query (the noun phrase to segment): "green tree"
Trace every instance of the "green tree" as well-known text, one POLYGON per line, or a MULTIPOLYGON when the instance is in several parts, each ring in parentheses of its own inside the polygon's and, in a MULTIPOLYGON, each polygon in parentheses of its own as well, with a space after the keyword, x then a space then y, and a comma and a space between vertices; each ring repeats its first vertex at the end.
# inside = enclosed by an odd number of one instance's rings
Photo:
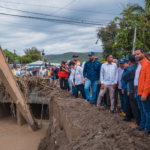
MULTIPOLYGON (((4 55, 8 57, 8 62, 12 64, 14 60, 14 53, 11 52, 6 49, 4 51, 3 49, 4 55)), ((20 56, 16 54, 15 55, 15 59, 18 60, 18 63, 21 63, 21 56, 20 56)))
MULTIPOLYGON (((22 58, 22 62, 25 63, 30 63, 35 61, 40 60, 42 59, 41 54, 41 52, 35 47, 30 47, 32 48, 25 49, 24 52, 25 54, 22 58)), ((45 61, 48 61, 46 60, 48 59, 44 58, 45 61)))
POLYGON ((107 54, 111 54, 115 57, 113 58, 118 58, 117 53, 117 48, 115 47, 113 48, 114 43, 116 42, 116 38, 118 29, 117 24, 115 22, 111 22, 105 27, 103 27, 99 29, 97 35, 98 39, 100 39, 101 40, 103 45, 102 44, 103 50, 103 57, 105 58, 107 54))
POLYGON ((146 15, 150 15, 150 0, 145 0, 145 9, 146 15))
POLYGON ((127 8, 124 9, 122 13, 121 12, 122 17, 116 17, 114 21, 117 22, 119 22, 119 28, 117 32, 116 41, 113 45, 113 48, 117 48, 118 49, 117 54, 121 57, 125 57, 129 56, 132 52, 133 44, 133 39, 135 25, 137 28, 137 33, 135 47, 141 47, 145 49, 146 50, 148 50, 149 39, 150 33, 149 29, 148 29, 150 26, 146 26, 146 27, 144 30, 145 24, 145 16, 141 7, 138 8, 140 9, 135 9, 137 5, 138 4, 132 4, 134 5, 129 4, 128 3, 127 8), (143 38, 143 31, 145 36, 143 38))

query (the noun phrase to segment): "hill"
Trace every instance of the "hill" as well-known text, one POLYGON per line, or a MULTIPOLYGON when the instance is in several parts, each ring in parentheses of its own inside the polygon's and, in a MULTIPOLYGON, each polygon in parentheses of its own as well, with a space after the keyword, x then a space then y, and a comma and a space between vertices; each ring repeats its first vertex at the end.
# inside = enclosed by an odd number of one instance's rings
MULTIPOLYGON (((62 61, 72 60, 72 56, 75 54, 76 54, 80 57, 77 59, 81 62, 87 61, 89 58, 88 57, 88 53, 90 52, 84 53, 79 53, 73 52, 69 52, 67 53, 55 55, 48 55, 44 56, 46 57, 48 62, 55 63, 60 63, 62 61)), ((95 52, 95 55, 99 58, 103 57, 102 56, 102 53, 100 52, 95 52)))

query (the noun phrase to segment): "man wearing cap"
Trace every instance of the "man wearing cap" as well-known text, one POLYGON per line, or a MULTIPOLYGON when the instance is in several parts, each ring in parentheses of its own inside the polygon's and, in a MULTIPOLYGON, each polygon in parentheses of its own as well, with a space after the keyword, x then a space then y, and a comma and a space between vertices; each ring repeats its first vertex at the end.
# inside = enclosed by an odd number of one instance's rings
POLYGON ((88 56, 89 56, 89 61, 86 62, 84 66, 83 74, 84 78, 84 82, 82 82, 86 85, 84 87, 86 98, 86 100, 91 102, 91 104, 95 104, 97 89, 98 84, 100 84, 100 75, 101 63, 99 61, 95 60, 95 54, 94 52, 90 52, 88 56), (90 93, 89 89, 91 85, 92 87, 92 99, 90 99, 90 93))
POLYGON ((79 56, 75 54, 73 56, 73 62, 78 66, 82 65, 81 64, 78 60, 78 58, 79 56))
POLYGON ((138 104, 139 110, 140 108, 141 116, 141 121, 139 126, 140 127, 134 128, 139 131, 143 131, 145 135, 150 135, 150 65, 148 62, 147 64, 147 59, 145 57, 145 53, 143 49, 139 48, 135 50, 135 54, 136 60, 140 61, 136 71, 136 76, 134 82, 135 87, 136 85, 136 96, 138 104))
POLYGON ((122 113, 119 115, 125 116, 126 115, 125 113, 125 109, 124 106, 125 108, 124 101, 124 95, 122 93, 122 82, 121 84, 122 75, 124 71, 124 63, 125 63, 123 58, 120 58, 119 61, 118 75, 118 85, 119 95, 121 103, 122 113))
MULTIPOLYGON (((123 108, 123 112, 127 113, 126 114, 126 115, 123 120, 124 121, 128 121, 126 122, 131 121, 131 119, 133 115, 132 116, 132 111, 130 103, 129 97, 127 93, 127 82, 122 80, 121 78, 122 88, 121 86, 122 90, 122 94, 125 95, 122 97, 124 97, 123 101, 124 100, 123 104, 124 104, 123 108)), ((125 64, 124 65, 124 71, 122 76, 124 76, 124 75, 126 72, 131 66, 129 64, 129 59, 128 58, 124 60, 125 64)))
POLYGON ((137 102, 135 98, 134 88, 134 84, 135 72, 137 67, 135 63, 135 55, 130 55, 129 60, 130 68, 128 69, 127 70, 123 75, 122 78, 126 83, 127 81, 127 90, 129 97, 131 107, 133 115, 136 121, 136 125, 135 123, 130 124, 131 127, 135 128, 139 126, 140 124, 141 116, 140 118, 140 113, 137 102))

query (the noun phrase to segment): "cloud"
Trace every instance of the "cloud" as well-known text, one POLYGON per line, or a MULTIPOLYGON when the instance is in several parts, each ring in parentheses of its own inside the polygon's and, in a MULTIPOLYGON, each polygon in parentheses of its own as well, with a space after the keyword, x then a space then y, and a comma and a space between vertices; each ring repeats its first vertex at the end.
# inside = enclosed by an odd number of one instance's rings
MULTIPOLYGON (((96 34, 97 26, 87 27, 65 24, 45 21, 15 17, 1 15, 0 42, 3 49, 7 48, 7 49, 11 51, 16 50, 17 54, 22 55, 24 54, 23 50, 31 47, 36 46, 40 50, 44 49, 46 54, 58 54, 68 52, 87 52, 92 50, 96 52, 102 52, 102 46, 101 48, 102 43, 95 44, 97 39, 96 34)), ((55 16, 75 18, 84 20, 97 21, 101 23, 102 25, 106 25, 109 21, 113 20, 115 16, 121 12, 123 8, 119 3, 123 1, 115 0, 106 0, 108 1, 92 0, 89 1, 85 0, 80 1, 78 0, 74 0, 76 1, 67 7, 69 9, 75 9, 92 11, 101 12, 105 13, 93 13, 89 12, 89 13, 81 11, 74 11, 63 9, 55 14, 55 16)), ((12 3, 6 3, 0 2, 0 6, 29 11, 41 13, 50 14, 60 9, 57 8, 41 7, 35 6, 14 4, 12 3)), ((25 0, 27 1, 20 0, 20 1, 16 0, 12 2, 15 2, 40 5, 60 7, 63 7, 72 1, 70 0, 51 0, 53 1, 45 0, 43 4, 43 0, 38 0, 38 2, 33 0, 25 0)), ((29 14, 21 12, 10 10, 0 8, 0 12, 19 15, 43 17, 45 16, 29 14)), ((124 0, 123 3, 125 5, 130 2, 134 3, 138 3, 144 7, 144 1, 138 0, 124 0)), ((50 17, 44 17, 46 18, 52 18, 50 17)))

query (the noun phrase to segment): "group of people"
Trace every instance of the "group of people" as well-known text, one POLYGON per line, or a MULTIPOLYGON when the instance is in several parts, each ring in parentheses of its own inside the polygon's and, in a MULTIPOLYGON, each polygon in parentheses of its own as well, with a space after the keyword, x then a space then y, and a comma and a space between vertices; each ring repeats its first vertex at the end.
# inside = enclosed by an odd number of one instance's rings
POLYGON ((48 67, 45 67, 45 69, 43 71, 40 66, 38 69, 34 68, 33 67, 32 75, 35 76, 48 77, 52 79, 53 79, 54 82, 57 78, 58 80, 58 68, 54 66, 52 68, 48 67))
POLYGON ((121 104, 122 113, 119 114, 124 117, 123 121, 130 121, 134 116, 135 120, 135 123, 131 123, 130 126, 139 131, 143 131, 146 135, 150 135, 150 53, 145 54, 144 50, 142 48, 138 48, 130 57, 125 59, 123 58, 119 59, 119 65, 117 59, 113 59, 113 56, 110 54, 106 56, 106 62, 99 62, 95 56, 95 52, 90 52, 88 56, 89 56, 89 61, 85 62, 82 65, 78 60, 78 55, 73 55, 73 61, 62 61, 61 66, 58 71, 58 77, 60 81, 60 85, 61 89, 65 90, 69 93, 78 98, 79 91, 82 96, 86 102, 90 102, 91 105, 95 104, 99 110, 104 109, 104 107, 108 108, 113 115, 117 111, 118 105, 118 92, 121 104))

